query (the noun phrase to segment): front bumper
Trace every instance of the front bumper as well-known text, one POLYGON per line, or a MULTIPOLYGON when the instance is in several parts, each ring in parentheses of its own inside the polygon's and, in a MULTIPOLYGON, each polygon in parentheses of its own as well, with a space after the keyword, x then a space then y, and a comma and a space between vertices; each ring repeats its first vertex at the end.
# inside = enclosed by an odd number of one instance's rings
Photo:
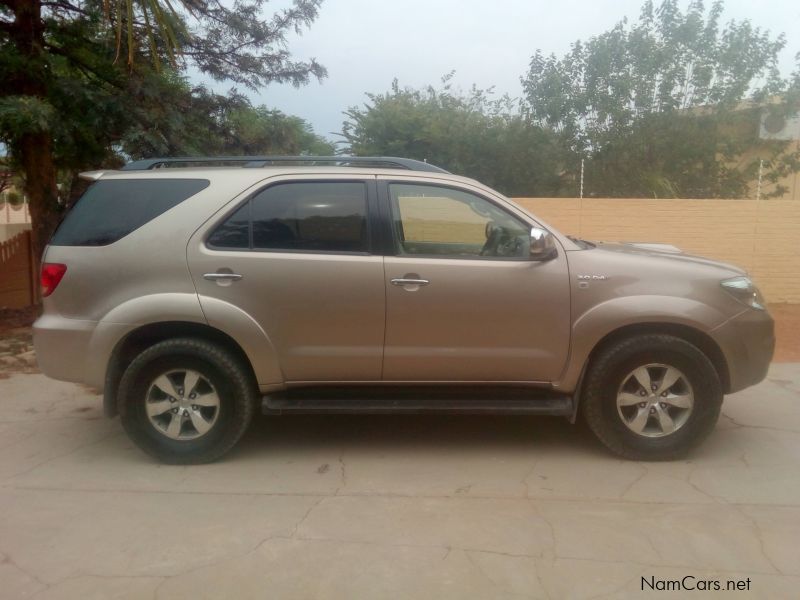
POLYGON ((768 312, 763 310, 748 309, 718 327, 710 333, 722 350, 728 366, 729 384, 726 393, 733 393, 756 384, 765 378, 773 356, 775 343, 774 330, 774 322, 768 312))

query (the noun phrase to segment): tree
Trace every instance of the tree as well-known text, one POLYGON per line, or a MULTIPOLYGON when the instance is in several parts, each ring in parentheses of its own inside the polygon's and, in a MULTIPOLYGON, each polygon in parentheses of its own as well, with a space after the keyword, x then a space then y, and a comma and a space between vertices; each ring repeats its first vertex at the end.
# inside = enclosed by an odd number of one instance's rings
POLYGON ((334 153, 334 147, 330 142, 314 134, 309 124, 300 118, 286 115, 280 111, 269 109, 265 106, 255 107, 245 106, 237 109, 230 114, 227 120, 228 130, 221 138, 219 154, 227 154, 240 153, 254 155, 284 154, 293 155, 329 155, 334 153))
MULTIPOLYGON (((777 66, 778 54, 785 44, 783 35, 774 37, 744 21, 719 24, 724 5, 718 0, 707 11, 700 0, 691 1, 685 13, 680 10, 678 0, 665 0, 656 8, 652 1, 646 2, 636 23, 620 22, 614 28, 585 42, 577 41, 562 58, 535 52, 523 82, 528 110, 535 122, 551 128, 561 136, 562 143, 574 156, 573 165, 586 156, 586 175, 592 192, 603 195, 714 197, 737 197, 745 195, 757 171, 757 160, 744 154, 754 146, 753 130, 759 116, 759 103, 787 91, 788 82, 781 78, 777 66)), ((786 145, 774 144, 764 150, 777 171, 793 162, 786 145)))
POLYGON ((333 144, 313 133, 310 124, 300 118, 263 106, 254 107, 247 98, 233 90, 226 95, 215 94, 203 86, 190 86, 185 78, 175 75, 168 77, 162 76, 147 84, 141 95, 153 97, 128 108, 129 118, 121 135, 106 138, 105 143, 113 156, 110 160, 121 160, 121 154, 133 157, 188 155, 245 155, 334 153, 333 144))
POLYGON ((13 185, 13 173, 1 160, 0 162, 0 194, 11 188, 13 185))
POLYGON ((54 130, 55 155, 58 166, 62 205, 69 208, 86 188, 87 182, 78 178, 78 173, 102 165, 110 167, 122 165, 128 157, 133 159, 156 156, 200 156, 258 154, 331 154, 335 151, 331 143, 313 133, 309 124, 303 120, 263 106, 253 107, 247 98, 233 90, 225 95, 213 93, 203 86, 190 86, 186 78, 169 71, 162 71, 136 81, 128 79, 131 93, 122 97, 112 89, 105 95, 101 87, 81 86, 84 90, 93 90, 86 112, 76 116, 68 128, 54 130))
POLYGON ((232 5, 198 0, 123 0, 0 0, 0 79, 5 83, 0 90, 0 135, 23 178, 30 203, 35 247, 40 254, 57 221, 60 210, 57 182, 58 166, 57 146, 78 148, 82 137, 91 144, 80 149, 80 156, 61 155, 68 163, 85 162, 86 156, 107 156, 107 149, 91 131, 102 126, 121 137, 131 115, 127 109, 138 99, 149 96, 151 109, 157 102, 151 94, 168 86, 160 77, 168 69, 179 70, 192 66, 216 80, 227 80, 253 88, 275 81, 301 85, 313 77, 324 77, 325 69, 315 61, 294 61, 285 46, 286 32, 308 26, 315 18, 321 0, 295 0, 294 5, 265 20, 261 14, 266 0, 236 0, 232 5))
POLYGON ((473 177, 510 195, 554 195, 563 184, 558 149, 553 135, 526 119, 507 96, 493 99, 492 90, 482 90, 474 87, 466 94, 451 89, 452 73, 443 79, 442 90, 429 87, 422 90, 400 87, 395 79, 390 92, 382 94, 367 94, 369 102, 362 107, 352 107, 347 111, 342 133, 348 151, 356 155, 388 155, 423 159, 456 173, 473 177))

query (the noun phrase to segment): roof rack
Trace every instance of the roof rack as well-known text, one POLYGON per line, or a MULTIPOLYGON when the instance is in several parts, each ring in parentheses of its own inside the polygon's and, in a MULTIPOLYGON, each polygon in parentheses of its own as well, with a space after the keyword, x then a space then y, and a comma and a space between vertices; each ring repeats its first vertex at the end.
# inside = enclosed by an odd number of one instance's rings
POLYGON ((277 164, 296 166, 329 166, 406 169, 405 170, 447 173, 447 171, 429 163, 406 158, 386 157, 321 156, 219 156, 217 157, 177 157, 145 159, 131 162, 122 167, 123 171, 142 170, 148 170, 172 167, 188 167, 200 165, 225 166, 241 166, 247 168, 255 168, 279 165, 277 164))

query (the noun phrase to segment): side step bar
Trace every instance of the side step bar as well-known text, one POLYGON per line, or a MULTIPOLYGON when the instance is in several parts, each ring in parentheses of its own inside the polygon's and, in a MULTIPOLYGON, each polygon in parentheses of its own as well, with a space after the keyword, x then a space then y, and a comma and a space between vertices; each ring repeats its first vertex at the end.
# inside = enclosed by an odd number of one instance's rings
POLYGON ((548 390, 525 388, 431 388, 358 388, 303 388, 265 395, 262 401, 262 412, 267 415, 294 414, 430 414, 445 413, 478 414, 546 415, 571 417, 574 412, 573 400, 571 395, 557 395, 548 390))

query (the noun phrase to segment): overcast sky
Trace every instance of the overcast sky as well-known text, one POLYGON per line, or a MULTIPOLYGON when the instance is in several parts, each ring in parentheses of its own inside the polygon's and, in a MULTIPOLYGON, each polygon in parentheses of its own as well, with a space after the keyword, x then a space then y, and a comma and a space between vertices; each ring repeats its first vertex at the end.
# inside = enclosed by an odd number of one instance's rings
MULTIPOLYGON (((415 87, 438 83, 443 74, 455 69, 457 86, 467 89, 473 82, 480 87, 495 86, 497 92, 521 96, 520 76, 526 72, 530 57, 537 48, 559 55, 567 51, 571 42, 604 32, 625 16, 636 20, 644 0, 325 0, 317 20, 300 36, 290 36, 289 48, 297 58, 316 57, 328 70, 328 77, 321 82, 295 89, 287 85, 272 85, 250 96, 254 103, 267 105, 304 118, 313 125, 316 132, 335 139, 331 132, 340 132, 345 108, 365 102, 364 92, 380 93, 388 90, 393 78, 398 78, 401 84, 415 87)), ((750 19, 755 26, 786 34, 787 46, 782 55, 781 66, 787 75, 793 70, 794 56, 800 49, 800 3, 796 0, 727 0, 724 21, 750 19)), ((269 10, 288 4, 287 0, 267 4, 269 10)), ((220 91, 228 86, 216 86, 220 91)))

